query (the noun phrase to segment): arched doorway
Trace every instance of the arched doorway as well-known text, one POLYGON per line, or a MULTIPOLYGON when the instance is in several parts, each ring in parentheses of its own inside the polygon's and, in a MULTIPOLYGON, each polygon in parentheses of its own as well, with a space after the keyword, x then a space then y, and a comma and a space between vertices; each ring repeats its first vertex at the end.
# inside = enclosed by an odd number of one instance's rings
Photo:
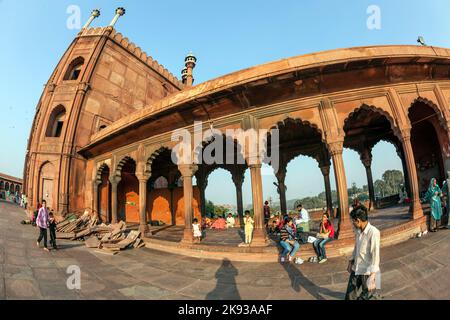
POLYGON ((161 221, 168 225, 172 224, 173 217, 172 216, 172 201, 173 193, 172 195, 173 188, 169 188, 169 183, 168 179, 164 176, 160 175, 160 176, 153 178, 149 179, 147 202, 147 217, 149 221, 161 221))
POLYGON ((440 187, 445 178, 444 158, 441 150, 448 145, 448 138, 446 130, 442 127, 443 119, 441 114, 432 103, 424 99, 417 99, 411 106, 408 111, 409 119, 411 123, 411 142, 415 160, 419 186, 419 191, 422 193, 426 191, 429 185, 431 178, 436 178, 440 187))
POLYGON ((39 174, 39 189, 37 203, 42 203, 42 200, 46 200, 47 207, 51 210, 57 210, 57 205, 56 203, 57 199, 55 189, 56 185, 55 180, 55 169, 54 165, 50 162, 45 162, 41 167, 39 174))
MULTIPOLYGON (((378 200, 380 195, 383 197, 388 195, 383 193, 379 194, 376 202, 376 195, 372 170, 374 161, 372 152, 375 146, 381 141, 389 142, 396 146, 402 146, 398 137, 398 130, 395 126, 392 117, 386 112, 373 106, 363 105, 348 116, 344 123, 344 130, 345 134, 344 147, 352 150, 358 153, 366 175, 368 198, 365 204, 370 209, 376 208, 380 202, 378 200)), ((398 196, 398 191, 396 195, 392 195, 392 199, 383 200, 383 206, 397 205, 399 200, 394 197, 398 196)), ((398 190, 404 183, 404 179, 398 179, 398 186, 392 186, 392 190, 398 190)), ((384 157, 396 157, 394 150, 391 148, 391 155, 385 153, 384 157)), ((351 169, 347 171, 347 178, 351 177, 351 169)), ((377 183, 377 191, 380 184, 380 179, 377 183)), ((403 171, 403 177, 407 175, 403 171)), ((348 188, 352 189, 351 183, 348 188)), ((389 193, 395 192, 391 190, 389 193)))
MULTIPOLYGON (((332 206, 330 175, 330 168, 331 164, 330 155, 327 147, 323 140, 321 132, 316 125, 297 119, 288 118, 283 121, 277 123, 271 130, 277 129, 279 136, 279 144, 272 149, 271 142, 271 134, 268 135, 268 151, 272 156, 272 152, 278 151, 279 155, 279 165, 277 169, 271 162, 275 174, 277 190, 280 200, 280 209, 283 214, 288 212, 293 209, 295 201, 288 206, 287 200, 293 199, 286 199, 286 178, 288 165, 293 160, 293 168, 295 166, 297 156, 306 156, 314 159, 317 165, 316 173, 321 177, 320 181, 324 183, 325 201, 324 207, 331 212, 333 211, 332 206), (275 147, 279 148, 276 151, 275 147)), ((298 187, 291 184, 290 190, 294 190, 298 187)), ((299 184, 304 186, 304 182, 299 184)), ((323 190, 319 190, 318 194, 323 190)))
POLYGON ((147 217, 148 221, 161 221, 166 224, 171 225, 177 225, 177 196, 179 196, 179 192, 175 192, 177 188, 175 184, 176 177, 179 173, 177 167, 171 159, 171 150, 166 147, 162 147, 152 153, 152 154, 147 161, 147 165, 150 166, 151 176, 147 184, 147 217))
POLYGON ((118 185, 118 189, 117 193, 118 197, 118 220, 133 223, 139 223, 139 182, 135 174, 136 170, 136 164, 135 160, 129 157, 127 157, 121 161, 121 179, 118 185))
POLYGON ((101 222, 111 222, 111 184, 109 180, 110 172, 110 168, 106 165, 102 165, 99 170, 100 179, 101 181, 98 187, 98 200, 97 198, 98 203, 99 217, 101 222))
MULTIPOLYGON (((237 211, 237 203, 235 187, 233 182, 231 173, 226 169, 218 167, 210 172, 207 177, 208 183, 205 189, 206 213, 205 211, 206 216, 213 217, 216 215, 222 215, 231 212, 235 215, 237 211), (216 212, 214 212, 214 208, 216 208, 216 212)), ((239 218, 236 214, 235 219, 239 218)))

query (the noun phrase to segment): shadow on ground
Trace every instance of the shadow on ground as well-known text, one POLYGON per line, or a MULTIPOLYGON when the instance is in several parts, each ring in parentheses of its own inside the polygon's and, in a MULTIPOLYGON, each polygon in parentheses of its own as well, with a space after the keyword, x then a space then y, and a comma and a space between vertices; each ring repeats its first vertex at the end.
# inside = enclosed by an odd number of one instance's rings
POLYGON ((237 288, 236 281, 235 279, 238 274, 238 270, 234 267, 230 260, 224 259, 222 262, 222 264, 216 272, 215 277, 217 279, 216 286, 213 290, 206 295, 205 300, 220 300, 224 299, 231 300, 240 300, 241 297, 237 288))

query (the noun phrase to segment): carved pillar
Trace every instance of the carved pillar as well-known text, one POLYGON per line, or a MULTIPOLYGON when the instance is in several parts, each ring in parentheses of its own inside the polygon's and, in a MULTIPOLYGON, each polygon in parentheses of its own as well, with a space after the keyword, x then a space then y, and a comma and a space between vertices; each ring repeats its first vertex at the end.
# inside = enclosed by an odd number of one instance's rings
POLYGON ((139 215, 140 219, 139 230, 142 234, 142 236, 146 236, 145 235, 149 230, 147 219, 146 209, 147 199, 147 183, 150 176, 148 175, 140 174, 136 174, 137 177, 139 182, 139 215))
POLYGON ((199 169, 196 174, 197 182, 197 187, 199 188, 200 196, 200 206, 201 216, 204 217, 206 216, 206 203, 205 192, 207 185, 208 181, 207 180, 206 171, 204 166, 200 166, 199 169))
POLYGON ((280 209, 282 214, 287 214, 286 192, 285 178, 286 176, 286 164, 284 163, 280 163, 280 167, 278 171, 275 174, 276 177, 278 182, 278 191, 280 199, 280 209))
POLYGON ((409 183, 411 191, 411 203, 410 210, 413 219, 417 219, 423 217, 423 212, 421 204, 420 205, 419 187, 416 169, 414 156, 410 139, 410 128, 406 128, 401 130, 401 137, 405 160, 408 171, 409 183))
POLYGON ((339 204, 340 215, 339 216, 338 238, 340 239, 353 237, 352 225, 351 225, 349 213, 348 192, 344 166, 342 157, 343 147, 343 141, 335 141, 328 144, 329 151, 332 157, 337 189, 339 204))
POLYGON ((330 178, 329 173, 330 175, 330 165, 323 165, 319 167, 321 168, 320 169, 324 178, 325 191, 326 197, 327 211, 329 212, 330 216, 333 214, 332 197, 330 178))
POLYGON ((121 179, 121 177, 115 176, 110 176, 109 181, 110 179, 111 187, 111 223, 117 223, 118 221, 118 213, 117 215, 118 207, 118 202, 117 187, 121 179))
POLYGON ((244 179, 244 172, 240 172, 236 171, 237 172, 233 172, 232 177, 236 189, 237 209, 238 214, 240 223, 241 228, 242 227, 244 226, 243 205, 242 186, 244 179))
POLYGON ((100 215, 99 213, 100 209, 99 198, 99 194, 98 192, 99 186, 102 182, 101 180, 97 180, 97 179, 93 181, 93 188, 92 209, 93 211, 95 216, 97 219, 98 220, 100 219, 100 215))
POLYGON ((375 202, 374 188, 371 167, 372 157, 371 150, 367 148, 365 148, 360 155, 360 158, 366 170, 366 174, 368 183, 369 199, 369 210, 373 210, 375 202))
POLYGON ((252 196, 254 216, 254 221, 255 221, 253 233, 252 246, 264 246, 268 245, 266 238, 266 232, 264 224, 263 199, 262 183, 261 172, 261 163, 253 162, 250 161, 249 163, 254 163, 249 165, 251 176, 252 196))
POLYGON ((406 162, 404 154, 402 145, 398 145, 397 148, 397 153, 400 159, 401 159, 403 172, 404 178, 404 184, 407 194, 409 198, 411 194, 411 190, 409 180, 410 182, 408 171, 406 162))
POLYGON ((188 243, 192 243, 193 239, 192 229, 193 211, 192 203, 193 201, 193 194, 192 177, 198 168, 196 165, 190 164, 181 164, 177 166, 181 173, 183 180, 184 203, 185 223, 184 235, 182 241, 188 243))
POLYGON ((176 178, 178 171, 176 167, 173 167, 169 169, 168 178, 168 182, 169 186, 168 186, 170 193, 170 205, 171 219, 171 223, 173 226, 176 225, 176 215, 174 203, 174 190, 177 186, 176 185, 176 178))

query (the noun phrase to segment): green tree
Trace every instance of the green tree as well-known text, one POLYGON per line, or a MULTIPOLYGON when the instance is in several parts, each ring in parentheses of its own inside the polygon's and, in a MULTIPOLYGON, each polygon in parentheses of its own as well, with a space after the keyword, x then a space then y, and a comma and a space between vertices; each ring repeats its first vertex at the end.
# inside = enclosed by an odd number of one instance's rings
POLYGON ((374 183, 374 192, 376 196, 381 197, 381 198, 386 196, 386 185, 384 181, 379 179, 377 179, 374 183))
POLYGON ((213 217, 214 213, 214 207, 215 207, 213 202, 209 200, 206 200, 206 216, 211 217, 213 217))
POLYGON ((403 174, 401 171, 397 170, 388 170, 383 173, 382 178, 385 184, 385 196, 391 195, 398 194, 400 190, 400 185, 404 184, 404 179, 403 174))

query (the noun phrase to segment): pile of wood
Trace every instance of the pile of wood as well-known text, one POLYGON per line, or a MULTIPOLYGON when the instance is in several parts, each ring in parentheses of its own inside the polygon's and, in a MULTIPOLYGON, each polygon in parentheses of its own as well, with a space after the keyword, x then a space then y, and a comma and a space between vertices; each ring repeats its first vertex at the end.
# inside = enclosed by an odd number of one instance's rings
POLYGON ((98 224, 98 220, 87 212, 85 212, 80 218, 75 215, 71 215, 67 217, 62 221, 57 224, 56 231, 57 229, 56 235, 57 239, 84 240, 87 247, 92 248, 97 248, 101 253, 115 254, 121 250, 124 250, 128 248, 140 248, 145 246, 144 242, 141 238, 141 232, 133 230, 128 231, 125 223, 122 221, 116 224, 98 224))

